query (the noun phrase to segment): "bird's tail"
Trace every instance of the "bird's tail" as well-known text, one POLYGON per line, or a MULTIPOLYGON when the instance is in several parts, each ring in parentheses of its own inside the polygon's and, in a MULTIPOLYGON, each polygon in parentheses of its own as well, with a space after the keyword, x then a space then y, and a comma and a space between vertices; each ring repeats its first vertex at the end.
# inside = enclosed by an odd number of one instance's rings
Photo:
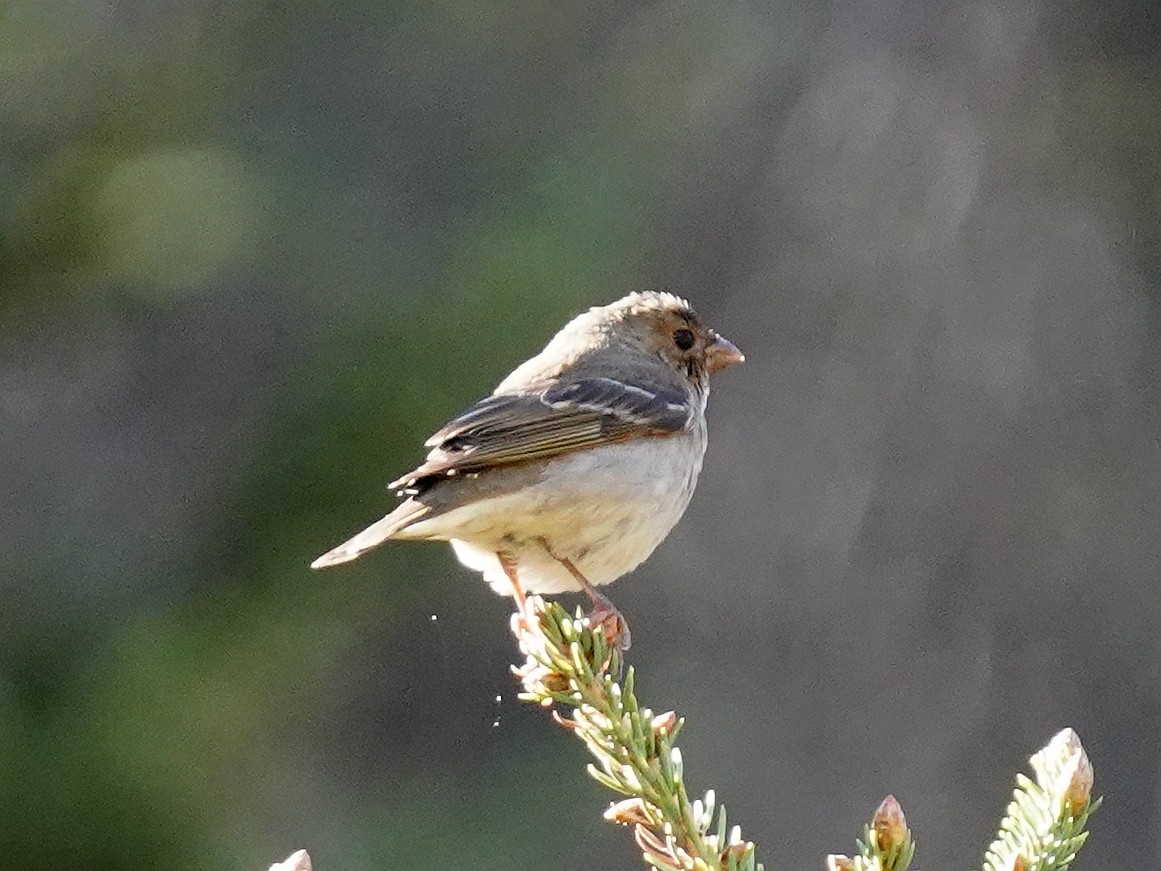
POLYGON ((431 508, 413 499, 408 499, 392 512, 347 541, 324 554, 311 563, 311 569, 318 569, 349 562, 386 541, 408 526, 416 522, 430 512, 431 508))

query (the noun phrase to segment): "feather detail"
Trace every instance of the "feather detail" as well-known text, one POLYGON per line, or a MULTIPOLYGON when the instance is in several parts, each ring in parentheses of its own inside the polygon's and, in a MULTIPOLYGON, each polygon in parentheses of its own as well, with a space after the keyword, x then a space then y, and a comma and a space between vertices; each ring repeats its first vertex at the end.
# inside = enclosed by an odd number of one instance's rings
POLYGON ((481 472, 492 467, 550 457, 571 451, 619 442, 630 438, 663 436, 681 432, 689 426, 694 406, 687 391, 668 386, 640 386, 609 377, 590 377, 556 384, 532 393, 494 395, 486 398, 442 428, 425 443, 432 448, 424 464, 388 486, 416 494, 434 479, 481 472))
POLYGON ((392 512, 342 544, 324 554, 311 563, 312 570, 348 562, 388 540, 407 527, 421 520, 430 513, 431 508, 415 500, 409 499, 402 503, 392 512))
POLYGON ((558 384, 544 394, 544 401, 558 409, 577 408, 615 417, 626 422, 635 423, 650 430, 676 432, 688 426, 691 412, 688 391, 664 387, 647 387, 608 377, 599 377, 578 380, 567 384, 558 384))

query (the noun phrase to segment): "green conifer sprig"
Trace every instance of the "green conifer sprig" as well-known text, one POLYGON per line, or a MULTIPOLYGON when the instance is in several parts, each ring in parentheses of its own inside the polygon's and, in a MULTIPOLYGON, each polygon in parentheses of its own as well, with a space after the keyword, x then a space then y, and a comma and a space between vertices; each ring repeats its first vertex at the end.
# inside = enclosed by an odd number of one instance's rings
MULTIPOLYGON (((611 804, 603 816, 609 821, 631 827, 645 863, 660 871, 764 871, 755 858, 755 844, 742 839, 739 827, 729 827, 724 806, 717 806, 713 789, 702 799, 690 800, 684 784, 682 755, 675 742, 684 720, 671 711, 656 715, 636 702, 634 669, 628 669, 623 685, 612 676, 622 673, 621 653, 601 631, 595 631, 579 609, 572 617, 559 605, 531 596, 523 609, 512 616, 512 629, 527 660, 513 669, 525 688, 521 698, 551 709, 554 720, 581 738, 597 762, 587 767, 595 780, 627 798, 611 804), (571 717, 562 715, 559 707, 572 707, 571 717)), ((1035 780, 1021 774, 997 837, 988 850, 981 871, 1065 871, 1086 839, 1085 824, 1102 800, 1092 798, 1093 769, 1076 732, 1065 728, 1030 760, 1035 780)), ((864 831, 855 857, 832 853, 826 860, 827 871, 907 871, 916 848, 901 807, 893 795, 883 799, 864 831)), ((310 856, 302 849, 270 871, 310 871, 310 856)))
MULTIPOLYGON (((628 668, 623 685, 612 676, 622 673, 621 653, 601 631, 595 631, 579 609, 573 616, 558 604, 530 596, 525 608, 513 616, 512 629, 527 660, 513 670, 523 683, 522 699, 553 708, 554 719, 581 739, 597 762, 587 767, 593 779, 627 798, 610 805, 604 816, 610 821, 632 827, 644 860, 659 871, 762 871, 752 842, 742 840, 739 827, 729 828, 725 808, 717 805, 713 789, 702 799, 690 800, 684 783, 682 755, 675 742, 684 720, 671 711, 657 715, 636 701, 634 669, 628 668), (572 709, 568 717, 559 708, 572 709)), ((1030 760, 1036 780, 1019 774, 1015 793, 996 839, 988 850, 981 871, 1064 871, 1086 839, 1085 823, 1100 802, 1091 798, 1093 770, 1075 732, 1066 728, 1030 760)), ((853 857, 835 853, 826 858, 828 871, 907 871, 916 848, 900 804, 890 795, 877 808, 853 857)))
POLYGON ((1019 773, 1017 785, 996 839, 987 851, 981 871, 1065 871, 1087 838, 1086 822, 1102 801, 1091 796, 1094 779, 1093 769, 1077 734, 1071 729, 1064 729, 1029 760, 1036 780, 1019 773))
POLYGON ((675 742, 684 721, 671 711, 657 715, 638 704, 634 690, 635 672, 629 667, 622 686, 613 676, 623 668, 619 650, 600 632, 594 632, 580 611, 571 616, 561 605, 530 596, 525 609, 513 616, 512 629, 526 658, 524 665, 513 670, 523 683, 521 698, 547 707, 560 706, 573 709, 567 717, 553 710, 555 720, 581 738, 596 761, 587 768, 593 779, 627 798, 611 805, 603 816, 609 821, 633 827, 634 837, 646 863, 660 871, 763 871, 756 861, 754 843, 743 840, 738 826, 728 827, 725 806, 718 806, 712 789, 702 799, 690 800, 684 783, 682 755, 675 742))

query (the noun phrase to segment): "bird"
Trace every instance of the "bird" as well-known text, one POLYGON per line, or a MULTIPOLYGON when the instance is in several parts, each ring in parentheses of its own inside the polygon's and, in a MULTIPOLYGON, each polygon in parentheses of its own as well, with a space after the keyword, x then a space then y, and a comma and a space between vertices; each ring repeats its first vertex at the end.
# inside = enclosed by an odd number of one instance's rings
POLYGON ((512 596, 521 611, 528 595, 584 591, 594 604, 590 617, 624 651, 632 639, 624 616, 599 589, 644 563, 682 517, 694 492, 708 442, 705 413, 711 375, 746 359, 738 347, 705 325, 684 298, 664 290, 637 291, 607 305, 590 308, 567 323, 540 352, 517 367, 492 392, 439 429, 424 444, 430 450, 424 462, 389 485, 403 500, 393 511, 312 562, 315 569, 346 563, 389 540, 447 540, 461 564, 480 573, 498 594, 512 596))

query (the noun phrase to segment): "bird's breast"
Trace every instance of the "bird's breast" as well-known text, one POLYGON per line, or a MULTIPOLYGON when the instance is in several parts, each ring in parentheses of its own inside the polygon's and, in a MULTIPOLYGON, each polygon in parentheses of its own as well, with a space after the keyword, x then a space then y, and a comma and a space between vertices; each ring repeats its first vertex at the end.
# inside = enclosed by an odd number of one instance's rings
POLYGON ((670 532, 688 506, 702 465, 705 443, 703 433, 696 431, 665 437, 638 439, 562 455, 544 463, 536 479, 510 492, 502 492, 452 511, 430 524, 445 528, 446 534, 430 536, 454 539, 460 560, 483 572, 494 584, 491 555, 502 549, 516 556, 522 584, 528 592, 557 592, 580 589, 569 573, 547 553, 541 541, 547 542, 553 552, 572 561, 591 583, 598 585, 612 582, 644 561, 670 532))
MULTIPOLYGON (((549 543, 556 554, 568 557, 594 585, 608 584, 641 564, 667 536, 688 507, 702 463, 704 444, 688 433, 665 438, 643 439, 576 454, 546 470, 542 506, 528 526, 549 543)), ((544 554, 535 553, 536 547, 524 547, 529 564, 527 583, 530 591, 552 592, 567 580, 544 554)))

